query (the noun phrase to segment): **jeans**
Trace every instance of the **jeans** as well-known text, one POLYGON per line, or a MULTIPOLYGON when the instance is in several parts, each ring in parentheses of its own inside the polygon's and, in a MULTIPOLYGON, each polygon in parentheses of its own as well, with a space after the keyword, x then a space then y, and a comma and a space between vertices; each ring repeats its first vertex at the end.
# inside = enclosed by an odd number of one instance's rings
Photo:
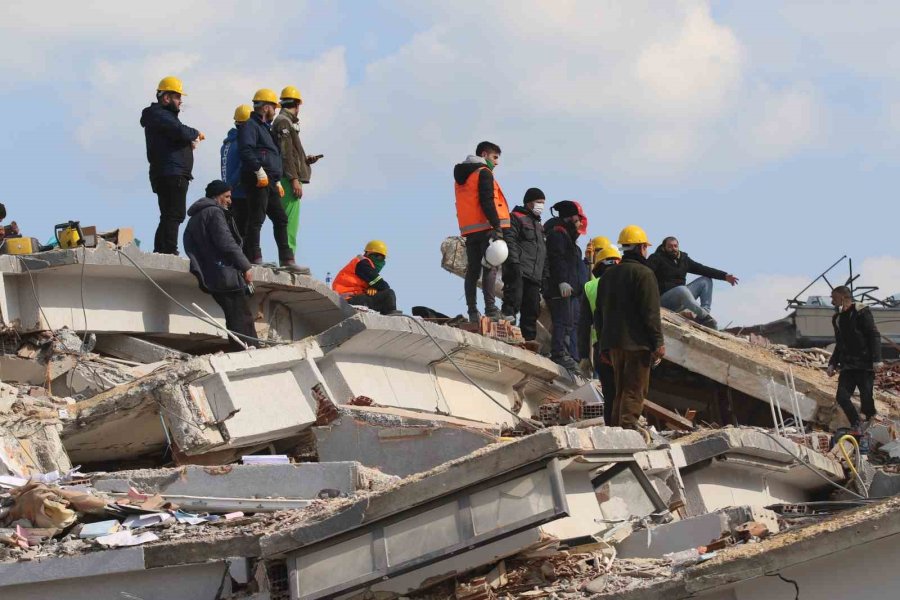
POLYGON ((477 310, 476 294, 479 275, 482 280, 482 288, 486 313, 496 307, 495 293, 498 268, 483 268, 481 262, 490 240, 491 231, 484 231, 470 234, 465 236, 466 244, 467 266, 464 285, 465 298, 468 310, 473 311, 477 310))
MULTIPOLYGON (((212 296, 222 309, 225 317, 226 328, 233 332, 249 346, 258 348, 259 344, 255 339, 257 335, 254 324, 254 319, 248 304, 247 297, 244 291, 213 293, 212 296)), ((230 350, 242 350, 244 349, 230 338, 230 350)))
POLYGON ((713 280, 708 277, 698 277, 687 285, 674 287, 661 295, 660 300, 661 306, 670 310, 678 312, 686 309, 692 312, 698 319, 709 315, 711 306, 713 286, 713 280))
POLYGON ((244 237, 244 253, 251 262, 260 263, 262 259, 262 253, 260 245, 260 232, 267 215, 272 222, 274 236, 278 249, 279 259, 281 263, 295 258, 290 248, 287 231, 288 219, 283 206, 276 185, 276 181, 271 180, 268 186, 264 188, 255 187, 257 179, 254 173, 242 175, 242 184, 244 189, 248 190, 246 204, 247 215, 246 228, 246 233, 244 237))
POLYGON ((570 341, 574 327, 574 305, 572 297, 564 298, 549 298, 548 300, 552 321, 551 357, 559 357, 567 355, 571 356, 570 350, 570 341))
POLYGON ((386 315, 396 311, 396 296, 393 289, 380 290, 373 296, 362 294, 348 298, 347 302, 352 305, 363 306, 377 311, 383 315, 386 315))
POLYGON ((511 265, 503 264, 503 302, 502 311, 504 315, 513 316, 520 312, 519 324, 523 337, 526 341, 535 340, 537 333, 537 320, 540 312, 541 284, 528 278, 522 277, 519 265, 511 265))
POLYGON ((160 214, 159 224, 155 234, 154 243, 154 253, 178 255, 179 226, 185 220, 186 210, 186 199, 189 182, 189 178, 179 175, 160 176, 153 179, 152 187, 158 198, 158 203, 160 214))
POLYGON ((644 350, 631 351, 618 349, 611 349, 610 355, 615 377, 616 396, 614 401, 611 425, 631 429, 636 429, 643 409, 644 401, 648 393, 651 365, 652 360, 650 351, 644 350))
POLYGON ((854 389, 859 389, 861 409, 867 419, 877 414, 874 402, 873 392, 875 376, 874 371, 862 369, 840 369, 836 399, 849 421, 851 426, 856 426, 859 421, 859 415, 851 400, 854 389))

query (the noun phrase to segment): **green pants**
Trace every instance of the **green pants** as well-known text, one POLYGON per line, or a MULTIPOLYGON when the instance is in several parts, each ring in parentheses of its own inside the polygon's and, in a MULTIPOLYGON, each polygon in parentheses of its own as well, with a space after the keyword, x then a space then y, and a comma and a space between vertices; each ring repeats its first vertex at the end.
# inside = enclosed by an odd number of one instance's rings
POLYGON ((281 183, 285 193, 284 197, 281 200, 288 219, 287 230, 289 245, 296 258, 297 238, 299 227, 300 199, 294 196, 290 179, 282 178, 281 183))

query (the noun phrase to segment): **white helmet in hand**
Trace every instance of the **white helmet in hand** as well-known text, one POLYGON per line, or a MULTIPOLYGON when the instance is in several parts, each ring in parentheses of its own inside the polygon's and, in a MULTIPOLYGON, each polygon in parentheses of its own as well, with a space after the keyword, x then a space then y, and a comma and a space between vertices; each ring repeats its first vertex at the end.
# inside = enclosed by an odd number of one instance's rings
POLYGON ((486 250, 482 262, 482 266, 486 268, 492 268, 501 266, 507 259, 509 254, 508 247, 505 241, 501 239, 499 240, 492 240, 486 250))

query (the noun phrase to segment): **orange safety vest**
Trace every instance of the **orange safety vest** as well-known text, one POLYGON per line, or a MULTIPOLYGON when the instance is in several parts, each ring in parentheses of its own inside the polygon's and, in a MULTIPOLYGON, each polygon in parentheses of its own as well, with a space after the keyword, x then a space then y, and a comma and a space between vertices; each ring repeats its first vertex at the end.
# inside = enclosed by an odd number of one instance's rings
MULTIPOLYGON (((356 266, 362 260, 366 260, 374 267, 374 262, 369 258, 363 255, 360 255, 353 258, 338 274, 332 282, 332 287, 335 292, 339 294, 345 299, 365 293, 370 286, 370 283, 365 281, 356 274, 356 266)), ((377 283, 377 280, 371 283, 377 283)))
MULTIPOLYGON (((462 185, 455 183, 456 209, 459 227, 461 235, 466 235, 477 232, 490 230, 492 227, 479 202, 478 183, 481 170, 489 168, 485 166, 473 172, 462 185)), ((495 177, 493 184, 493 199, 500 222, 501 228, 510 228, 510 213, 506 199, 495 177)))

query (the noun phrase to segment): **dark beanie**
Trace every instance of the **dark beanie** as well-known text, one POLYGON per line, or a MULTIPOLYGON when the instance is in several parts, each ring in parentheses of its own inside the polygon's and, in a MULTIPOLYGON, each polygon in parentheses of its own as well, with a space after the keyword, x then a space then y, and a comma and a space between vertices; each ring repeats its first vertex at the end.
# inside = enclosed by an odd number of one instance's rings
POLYGON ((580 214, 577 205, 573 201, 565 200, 556 203, 552 207, 560 218, 565 218, 580 214))
POLYGON ((541 200, 545 200, 545 196, 543 192, 538 188, 529 188, 526 192, 524 196, 523 203, 527 204, 527 203, 536 201, 541 200))
POLYGON ((231 191, 231 186, 220 180, 214 180, 206 186, 205 193, 207 198, 213 199, 226 192, 231 191))

